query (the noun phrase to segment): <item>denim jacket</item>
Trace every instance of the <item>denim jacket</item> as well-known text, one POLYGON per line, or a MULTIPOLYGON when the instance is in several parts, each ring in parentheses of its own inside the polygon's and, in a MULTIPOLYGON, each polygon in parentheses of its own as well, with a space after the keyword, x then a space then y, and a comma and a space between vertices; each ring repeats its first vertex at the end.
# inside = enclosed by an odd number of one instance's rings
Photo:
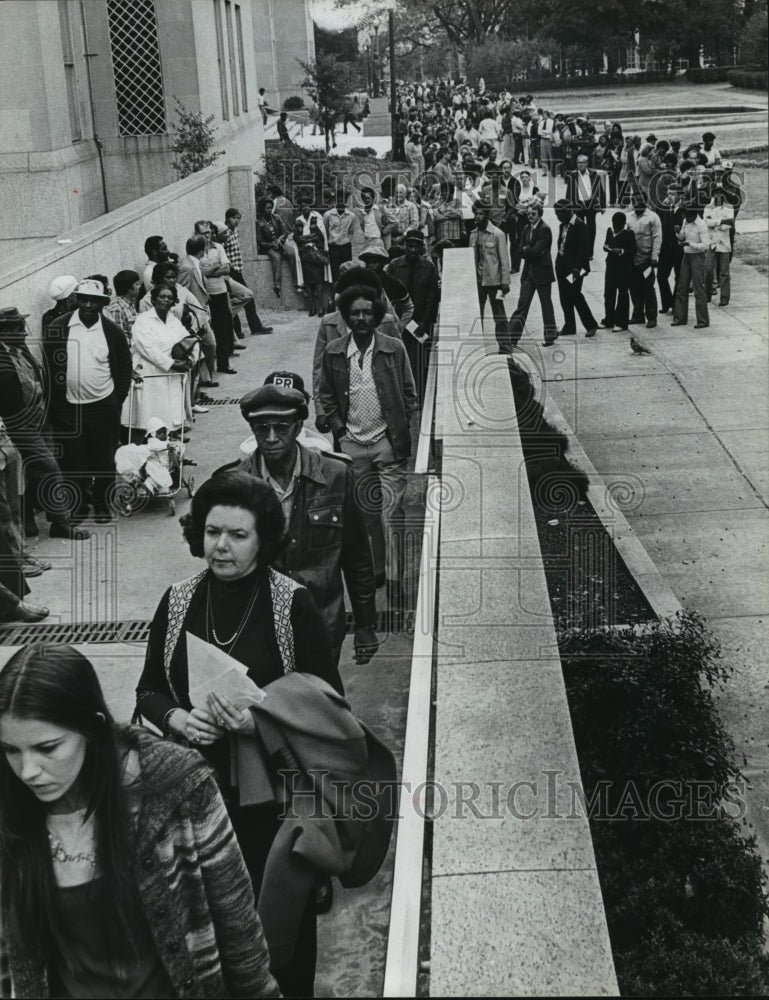
MULTIPOLYGON (((387 427, 388 438, 398 460, 408 458, 411 452, 410 417, 418 409, 414 378, 403 342, 375 331, 373 341, 372 374, 387 427)), ((349 408, 349 367, 347 351, 352 333, 329 342, 324 353, 320 381, 320 400, 322 409, 334 433, 340 436, 346 426, 349 408)))

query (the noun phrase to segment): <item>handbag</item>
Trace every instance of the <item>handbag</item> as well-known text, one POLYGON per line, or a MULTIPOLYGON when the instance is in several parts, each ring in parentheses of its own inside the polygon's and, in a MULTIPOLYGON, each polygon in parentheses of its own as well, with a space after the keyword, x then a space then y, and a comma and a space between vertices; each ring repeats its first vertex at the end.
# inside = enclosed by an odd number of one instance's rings
POLYGON ((198 337, 194 335, 190 335, 175 343, 171 349, 171 357, 176 361, 188 361, 195 347, 199 345, 200 341, 198 337))
POLYGON ((325 266, 329 261, 329 255, 325 250, 321 250, 311 243, 301 246, 299 252, 300 259, 303 264, 308 264, 318 266, 325 266))

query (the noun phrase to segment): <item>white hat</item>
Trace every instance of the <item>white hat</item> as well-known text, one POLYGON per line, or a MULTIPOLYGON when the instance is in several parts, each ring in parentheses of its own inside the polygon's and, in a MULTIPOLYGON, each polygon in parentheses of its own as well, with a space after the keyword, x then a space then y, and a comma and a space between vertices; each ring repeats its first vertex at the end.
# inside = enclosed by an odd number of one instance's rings
POLYGON ((75 291, 77 295, 81 295, 96 298, 100 298, 106 302, 110 302, 111 296, 104 293, 104 288, 101 282, 93 279, 85 279, 77 284, 75 291))
POLYGON ((146 436, 155 435, 160 429, 167 429, 166 423, 158 417, 150 417, 147 421, 145 432, 146 436))
POLYGON ((63 275, 53 279, 50 284, 48 293, 51 298, 57 301, 62 301, 70 296, 78 285, 78 281, 73 275, 63 275))

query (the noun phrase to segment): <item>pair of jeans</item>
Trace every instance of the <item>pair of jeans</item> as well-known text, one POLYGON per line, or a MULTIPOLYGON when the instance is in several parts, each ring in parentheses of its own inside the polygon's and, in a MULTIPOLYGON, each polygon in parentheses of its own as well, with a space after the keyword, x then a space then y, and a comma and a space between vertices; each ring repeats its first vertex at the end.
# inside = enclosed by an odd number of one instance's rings
POLYGON ((508 345, 508 321, 503 299, 500 296, 501 286, 487 286, 477 283, 481 320, 483 321, 486 299, 490 301, 492 313, 495 324, 495 335, 500 348, 507 349, 508 345))
POLYGON ((660 309, 665 310, 672 310, 674 302, 674 296, 670 286, 670 276, 673 271, 675 280, 677 280, 680 267, 680 250, 672 246, 667 246, 663 243, 660 253, 657 275, 657 281, 660 297, 660 309))
POLYGON ((730 267, 731 255, 729 251, 712 251, 711 267, 708 271, 708 282, 707 286, 708 298, 712 297, 715 290, 715 281, 718 280, 719 290, 719 304, 723 306, 728 305, 730 300, 730 267))
POLYGON ((698 253, 688 254, 684 253, 675 293, 673 316, 675 323, 686 324, 688 320, 689 288, 691 282, 694 290, 696 323, 705 325, 709 325, 709 315, 707 303, 706 284, 706 253, 698 253))
POLYGON ((397 458, 387 436, 372 444, 360 444, 343 435, 339 442, 340 449, 351 458, 355 480, 355 498, 364 518, 371 543, 374 562, 375 577, 384 573, 388 581, 399 584, 403 582, 402 536, 403 504, 406 488, 406 460, 397 458))
POLYGON ((237 323, 236 333, 240 327, 239 320, 236 315, 239 310, 244 310, 251 334, 262 329, 263 325, 256 310, 253 292, 247 287, 242 272, 231 268, 228 281, 230 300, 230 306, 233 317, 233 326, 237 323))

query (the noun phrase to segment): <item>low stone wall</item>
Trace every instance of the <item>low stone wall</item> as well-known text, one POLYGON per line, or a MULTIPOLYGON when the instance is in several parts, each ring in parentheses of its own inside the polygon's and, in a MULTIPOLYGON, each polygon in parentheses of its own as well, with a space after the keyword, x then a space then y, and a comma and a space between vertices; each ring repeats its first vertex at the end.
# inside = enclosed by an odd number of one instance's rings
MULTIPOLYGON (((111 279, 118 270, 133 269, 141 274, 147 261, 142 248, 146 237, 162 233, 170 248, 184 256, 186 239, 193 233, 195 221, 203 218, 221 222, 227 207, 234 205, 241 210, 243 216, 240 229, 245 278, 253 283, 257 275, 253 173, 250 166, 227 167, 212 167, 170 185, 64 234, 58 241, 52 240, 49 249, 44 245, 6 261, 0 271, 0 306, 16 305, 22 312, 29 314, 28 324, 33 337, 39 336, 41 315, 53 305, 46 292, 51 280, 58 275, 71 274, 79 279, 91 273, 105 274, 111 279)), ((271 289, 271 275, 267 287, 271 289)))
POLYGON ((442 441, 441 511, 434 772, 430 994, 437 996, 509 996, 612 995, 618 992, 588 820, 578 805, 581 780, 506 359, 497 355, 490 318, 484 335, 478 315, 472 250, 445 251, 438 347, 433 359, 438 366, 436 438, 442 441))

